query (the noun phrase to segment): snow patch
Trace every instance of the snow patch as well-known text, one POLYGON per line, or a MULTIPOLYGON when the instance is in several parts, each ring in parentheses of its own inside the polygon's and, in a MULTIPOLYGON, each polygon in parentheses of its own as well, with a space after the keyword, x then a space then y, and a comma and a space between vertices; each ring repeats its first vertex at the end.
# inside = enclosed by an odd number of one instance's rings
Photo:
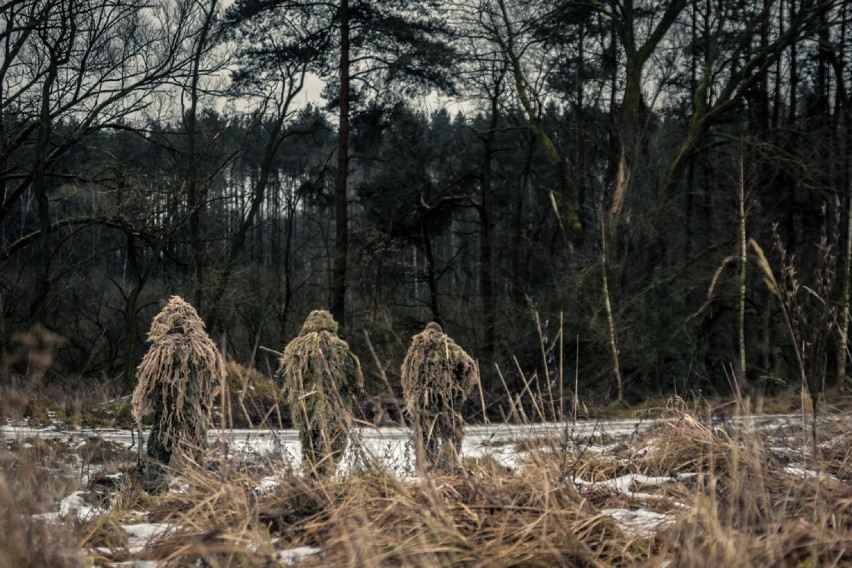
POLYGON ((81 522, 87 522, 97 517, 108 513, 108 510, 94 505, 86 500, 91 495, 84 491, 77 491, 60 500, 59 512, 53 512, 43 513, 32 515, 33 519, 49 522, 57 522, 70 516, 81 522))
POLYGON ((309 546, 303 546, 285 550, 277 551, 275 561, 288 565, 294 565, 308 558, 315 556, 322 556, 323 554, 322 550, 318 548, 309 546))
POLYGON ((480 459, 487 457, 491 457, 502 466, 512 471, 519 471, 522 467, 522 457, 526 452, 519 452, 511 446, 489 447, 482 444, 469 446, 463 442, 462 456, 467 458, 480 459))
POLYGON ((631 497, 639 499, 655 499, 660 498, 660 496, 648 493, 636 491, 637 485, 654 486, 660 486, 666 483, 685 480, 696 476, 696 473, 682 473, 675 476, 665 476, 655 477, 638 474, 628 474, 612 479, 593 482, 587 482, 578 478, 574 480, 575 485, 591 489, 598 488, 602 488, 631 497))
POLYGON ((171 532, 175 528, 171 525, 166 523, 139 523, 135 524, 122 525, 121 528, 128 534, 129 540, 128 546, 129 552, 133 555, 139 554, 145 547, 153 541, 171 532))
POLYGON ((190 489, 190 485, 186 482, 179 478, 174 478, 169 481, 169 492, 175 494, 179 495, 183 495, 187 493, 190 489))
POLYGON ((74 515, 79 521, 87 522, 98 516, 106 514, 107 510, 93 505, 86 501, 87 493, 83 491, 77 491, 66 497, 60 503, 59 517, 66 518, 70 515, 74 515))
POLYGON ((638 538, 646 538, 653 535, 660 527, 674 521, 672 515, 665 514, 645 509, 636 509, 608 508, 601 511, 603 514, 613 518, 627 535, 638 538))
POLYGON ((255 490, 261 493, 268 493, 273 491, 281 484, 278 478, 274 476, 268 476, 259 480, 255 486, 255 490))
POLYGON ((802 479, 821 478, 826 479, 839 480, 836 476, 820 472, 813 470, 790 465, 784 467, 784 470, 794 476, 804 478, 802 479))

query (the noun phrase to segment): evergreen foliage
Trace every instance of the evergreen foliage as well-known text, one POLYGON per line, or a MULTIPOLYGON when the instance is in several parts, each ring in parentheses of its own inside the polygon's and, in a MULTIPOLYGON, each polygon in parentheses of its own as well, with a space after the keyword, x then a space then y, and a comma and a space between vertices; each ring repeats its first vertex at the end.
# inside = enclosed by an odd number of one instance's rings
POLYGON ((542 390, 575 382, 583 400, 602 403, 616 393, 612 337, 628 403, 657 394, 727 394, 732 361, 756 394, 794 388, 802 381, 796 348, 807 343, 809 380, 827 388, 852 380, 847 362, 852 250, 852 104, 850 6, 841 0, 747 3, 737 0, 638 2, 629 10, 603 10, 589 2, 497 0, 474 3, 357 0, 321 3, 294 0, 196 1, 60 2, 17 0, 4 6, 0 34, 7 48, 0 70, 0 343, 4 379, 63 384, 96 376, 119 377, 114 388, 126 395, 145 350, 145 330, 159 300, 180 290, 204 316, 210 332, 227 338, 229 358, 262 372, 277 364, 256 347, 286 344, 313 305, 328 304, 355 352, 365 353, 364 328, 377 355, 366 376, 369 394, 389 398, 407 345, 399 338, 427 320, 443 321, 482 364, 482 386, 488 415, 511 414, 498 368, 513 396, 524 390, 523 376, 538 378, 542 390), (793 269, 800 289, 816 292, 799 305, 801 322, 826 322, 814 342, 807 324, 785 323, 784 312, 795 314, 796 294, 770 294, 741 244, 741 208, 747 241, 759 244, 777 281, 793 269), (20 338, 41 328, 60 337, 36 374, 20 338), (348 90, 342 90, 343 28, 349 24, 348 90), (605 308, 600 262, 605 241, 609 310, 605 308), (739 163, 744 164, 743 203, 738 198, 739 163), (348 95, 350 123, 337 115, 348 95))

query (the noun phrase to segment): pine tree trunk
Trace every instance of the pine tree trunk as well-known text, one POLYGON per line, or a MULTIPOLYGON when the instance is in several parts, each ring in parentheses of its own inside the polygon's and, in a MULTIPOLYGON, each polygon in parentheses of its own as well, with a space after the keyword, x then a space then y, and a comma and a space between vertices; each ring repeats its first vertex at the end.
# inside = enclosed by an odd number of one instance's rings
POLYGON ((482 300, 484 335, 484 350, 490 357, 493 353, 495 338, 495 307, 492 260, 493 217, 492 206, 492 163, 495 146, 495 138, 499 111, 497 93, 491 98, 491 113, 488 131, 485 135, 483 153, 480 218, 480 285, 482 300))
POLYGON ((349 246, 348 233, 348 167, 350 84, 350 40, 348 0, 341 0, 339 16, 340 28, 340 79, 337 169, 335 180, 335 211, 336 227, 335 248, 333 264, 331 310, 341 329, 341 334, 345 328, 345 300, 348 250, 349 246))
POLYGON ((852 274, 852 180, 848 180, 849 188, 847 199, 847 217, 846 246, 844 264, 844 276, 841 306, 841 319, 839 328, 838 349, 838 384, 844 387, 852 387, 852 383, 848 379, 846 370, 848 353, 848 332, 850 312, 850 278, 852 274))
POLYGON ((744 158, 742 152, 739 157, 739 179, 738 186, 739 218, 738 237, 740 253, 739 294, 739 318, 738 335, 739 361, 737 377, 738 387, 741 394, 746 384, 746 372, 747 368, 746 351, 745 317, 747 282, 747 255, 745 201, 745 189, 744 158))

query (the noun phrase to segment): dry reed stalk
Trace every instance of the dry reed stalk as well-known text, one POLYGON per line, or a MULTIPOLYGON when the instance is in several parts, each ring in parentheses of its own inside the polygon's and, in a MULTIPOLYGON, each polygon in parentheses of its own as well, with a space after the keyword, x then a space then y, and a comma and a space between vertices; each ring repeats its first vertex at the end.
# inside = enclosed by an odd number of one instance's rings
POLYGON ((486 476, 477 479, 452 476, 438 476, 412 485, 373 476, 350 478, 344 493, 337 493, 321 523, 312 525, 312 532, 324 535, 325 563, 349 565, 355 558, 364 566, 401 565, 412 566, 469 565, 515 566, 589 565, 594 566, 630 565, 647 554, 647 550, 625 537, 612 520, 588 505, 571 485, 546 482, 536 473, 520 477, 486 476))
MULTIPOLYGON (((499 378, 506 394, 507 399, 509 403, 510 408, 509 409, 510 412, 509 417, 513 419, 517 423, 519 420, 519 415, 515 406, 514 398, 509 389, 502 373, 497 362, 494 362, 494 365, 499 378)), ((502 406, 501 409, 502 412, 502 406)))
POLYGON ((574 385, 573 402, 572 406, 573 406, 572 420, 575 425, 579 412, 579 341, 579 335, 577 335, 576 340, 575 367, 574 385))
POLYGON ((524 384, 524 389, 518 396, 519 405, 523 408, 522 404, 520 402, 524 394, 529 393, 529 397, 533 406, 539 418, 542 422, 545 421, 544 413, 537 402, 529 382, 524 374, 516 357, 514 354, 512 358, 519 375, 524 384))
POLYGON ((560 311, 559 345, 559 415, 555 419, 561 421, 565 421, 564 389, 564 320, 563 312, 560 311))
MULTIPOLYGON (((550 377, 550 371, 546 353, 547 349, 541 327, 540 317, 538 311, 534 311, 534 313, 539 341, 543 367, 543 371, 547 382, 547 390, 549 397, 549 404, 552 420, 558 420, 554 404, 554 397, 550 377)), ((544 406, 544 402, 542 399, 542 406, 544 406)), ((561 326, 560 328, 560 335, 561 333, 561 326)), ((561 371, 561 364, 560 366, 560 373, 561 371)))
POLYGON ((476 383, 480 400, 482 410, 483 424, 489 424, 490 422, 488 417, 484 394, 482 387, 481 380, 476 383))

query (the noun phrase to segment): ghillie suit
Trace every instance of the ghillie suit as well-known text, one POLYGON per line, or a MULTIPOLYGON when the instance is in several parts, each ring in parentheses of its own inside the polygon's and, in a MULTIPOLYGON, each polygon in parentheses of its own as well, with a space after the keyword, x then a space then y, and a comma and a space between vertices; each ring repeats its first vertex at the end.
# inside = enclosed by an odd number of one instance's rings
POLYGON ((337 336, 338 325, 329 312, 324 310, 314 310, 308 316, 298 336, 289 343, 284 351, 277 374, 283 382, 285 398, 289 407, 293 424, 298 430, 302 449, 303 465, 306 472, 313 477, 321 477, 335 473, 340 459, 347 444, 347 433, 352 427, 351 411, 352 397, 363 387, 364 381, 359 358, 350 351, 348 344, 337 336))
POLYGON ((418 469, 425 472, 434 469, 449 471, 457 468, 463 437, 464 420, 461 415, 461 410, 474 385, 479 382, 479 370, 475 361, 442 330, 439 324, 432 322, 421 333, 414 336, 402 366, 402 384, 406 405, 406 409, 412 425, 412 443, 414 447, 418 469))
POLYGON ((224 377, 223 364, 217 348, 204 330, 204 324, 194 308, 178 296, 172 296, 164 309, 153 319, 149 334, 150 347, 137 370, 137 385, 132 398, 133 414, 140 428, 144 414, 153 410, 154 418, 146 449, 146 490, 153 494, 162 492, 167 486, 167 469, 174 455, 200 463, 207 448, 206 438, 215 396, 224 377))

